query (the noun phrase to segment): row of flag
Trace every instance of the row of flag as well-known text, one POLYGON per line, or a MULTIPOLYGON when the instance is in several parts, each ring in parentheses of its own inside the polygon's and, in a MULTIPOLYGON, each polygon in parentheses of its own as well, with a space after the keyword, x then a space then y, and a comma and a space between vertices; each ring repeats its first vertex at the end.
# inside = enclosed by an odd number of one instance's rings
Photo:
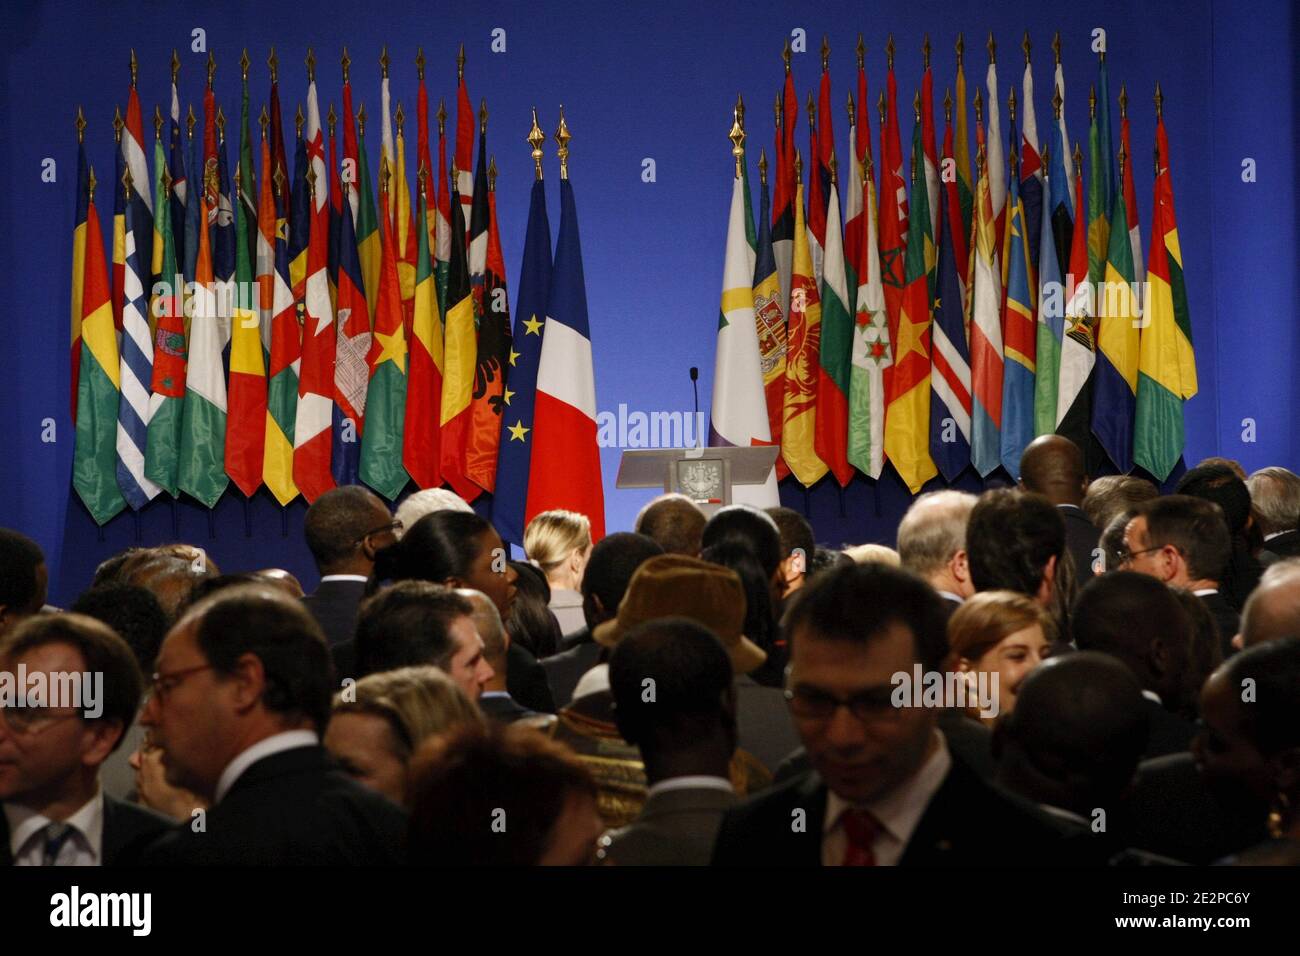
POLYGON ((513 331, 497 213, 495 161, 488 162, 486 104, 475 114, 466 88, 463 46, 457 64, 457 115, 453 161, 448 175, 445 106, 438 109, 438 169, 433 170, 423 53, 417 59, 417 140, 411 178, 401 102, 392 107, 387 51, 381 57, 381 148, 377 176, 368 162, 364 105, 354 113, 348 54, 343 52, 342 116, 331 106, 323 129, 313 54, 307 53, 306 109, 298 107, 291 179, 284 142, 277 59, 270 53, 270 97, 259 118, 261 139, 251 137, 247 51, 241 59, 242 85, 234 176, 228 166, 224 115, 212 91, 216 60, 209 54, 200 137, 192 105, 182 135, 177 56, 173 52, 168 143, 161 108, 156 109, 152 177, 147 160, 134 51, 126 116, 117 118, 111 267, 94 201, 96 178, 86 159, 84 116, 78 111, 78 176, 72 264, 71 408, 77 435, 72 483, 100 525, 127 508, 137 511, 159 496, 186 494, 212 509, 232 484, 249 498, 264 485, 283 506, 302 495, 309 503, 334 486, 362 482, 392 501, 409 488, 449 486, 469 502, 488 494, 493 519, 507 540, 519 542, 532 515, 557 506, 584 511, 603 534, 603 494, 596 437, 594 377, 576 208, 568 175, 568 127, 560 116, 561 222, 553 256, 542 174, 543 135, 534 109, 530 142, 535 172, 513 331))
POLYGON ((823 39, 818 95, 807 98, 808 150, 802 153, 794 138, 800 110, 786 43, 784 85, 777 99, 772 189, 763 151, 757 228, 754 221, 746 160, 743 99, 737 101, 731 135, 736 166, 725 259, 710 443, 721 445, 780 444, 777 472, 809 487, 830 472, 842 488, 857 472, 876 480, 889 460, 914 494, 938 474, 950 483, 969 466, 983 478, 1001 468, 1018 479, 1020 454, 1034 437, 1055 431, 1083 447, 1091 474, 1108 462, 1122 474, 1140 467, 1162 482, 1174 468, 1184 448, 1183 404, 1198 390, 1160 89, 1156 88, 1155 183, 1150 245, 1144 270, 1126 94, 1121 88, 1119 150, 1113 142, 1105 53, 1089 98, 1088 173, 1065 128, 1065 83, 1056 36, 1051 123, 1043 137, 1037 127, 1029 38, 1026 33, 1018 126, 1016 89, 1008 91, 1005 153, 995 45, 990 34, 985 95, 974 92, 976 159, 972 173, 962 38, 957 41, 955 90, 944 93, 945 136, 939 152, 928 37, 920 88, 914 98, 910 154, 902 152, 892 36, 887 45, 886 88, 879 96, 880 162, 873 160, 863 40, 858 37, 856 90, 848 96, 849 150, 835 149, 828 43, 823 39))

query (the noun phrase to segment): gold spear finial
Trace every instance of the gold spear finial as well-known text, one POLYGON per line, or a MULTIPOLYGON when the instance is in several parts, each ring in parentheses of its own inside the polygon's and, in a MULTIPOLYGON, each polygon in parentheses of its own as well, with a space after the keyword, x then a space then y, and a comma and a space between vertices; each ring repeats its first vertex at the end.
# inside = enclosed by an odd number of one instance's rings
POLYGON ((824 33, 821 48, 821 59, 823 72, 828 71, 829 55, 830 49, 827 35, 824 33))
POLYGON ((79 104, 74 124, 76 129, 78 142, 80 144, 84 142, 84 132, 87 125, 82 107, 79 104))
POLYGON ((760 158, 758 164, 760 175, 760 185, 767 185, 767 175, 768 165, 765 152, 765 149, 760 149, 760 158))
POLYGON ((356 116, 359 135, 364 137, 365 132, 366 114, 363 102, 359 107, 356 116))
POLYGON ((1076 139, 1073 155, 1073 161, 1076 178, 1082 175, 1082 151, 1076 139))
POLYGON ((851 128, 855 123, 856 114, 855 111, 855 102, 852 92, 849 92, 847 96, 846 108, 848 116, 848 121, 851 128))
POLYGON ((387 79, 389 75, 389 68, 390 60, 386 44, 382 48, 379 60, 381 67, 381 78, 387 79))
POLYGON ((213 52, 209 49, 206 68, 207 74, 207 88, 212 89, 216 68, 216 64, 213 52))
POLYGON ((1009 153, 1010 174, 1014 180, 1019 181, 1018 169, 1019 167, 1019 162, 1018 147, 1014 141, 1010 144, 1009 153))
POLYGON ((218 106, 215 123, 218 133, 219 142, 224 142, 224 130, 226 122, 222 106, 218 106))
POLYGON ((976 122, 978 124, 982 121, 983 109, 983 101, 981 92, 977 87, 973 100, 973 104, 976 122))
POLYGON ((266 138, 269 121, 269 117, 267 107, 263 104, 258 121, 261 129, 262 139, 266 138))
POLYGON ((305 61, 307 69, 307 76, 309 84, 314 82, 314 72, 316 60, 315 59, 313 49, 309 47, 305 61))
POLYGON ((417 50, 416 64, 417 68, 417 79, 421 81, 425 80, 425 74, 426 60, 421 46, 417 50))
POLYGON ((1060 33, 1058 30, 1055 34, 1052 42, 1052 46, 1054 58, 1054 65, 1060 65, 1060 54, 1061 46, 1060 33))
POLYGON ((1060 88, 1058 86, 1054 88, 1054 93, 1052 99, 1054 118, 1059 121, 1063 104, 1060 88))
POLYGON ((280 59, 275 54, 275 46, 272 45, 270 54, 266 57, 266 65, 271 69, 271 80, 272 86, 280 81, 280 59))
POLYGON ((1154 100, 1156 111, 1157 119, 1163 118, 1162 117, 1163 96, 1159 82, 1157 81, 1154 100))
POLYGON ((115 138, 115 142, 120 143, 124 124, 121 113, 120 106, 115 106, 115 113, 112 126, 113 124, 115 138))
POLYGON ((1126 91, 1126 85, 1122 83, 1120 93, 1118 98, 1121 120, 1127 117, 1127 105, 1128 99, 1126 91))
POLYGON ((391 173, 386 154, 385 156, 381 151, 380 172, 380 188, 381 194, 386 194, 388 190, 388 186, 391 173))
POLYGON ((986 144, 980 143, 977 149, 977 175, 981 177, 985 174, 987 162, 986 144))
POLYGON ((964 49, 964 41, 963 34, 959 32, 955 45, 957 63, 958 69, 962 68, 964 49))
POLYGON ((892 32, 888 37, 886 46, 887 62, 887 69, 892 71, 893 69, 895 48, 892 32))
POLYGON ((308 182, 309 193, 314 199, 317 176, 315 170, 314 163, 309 163, 306 174, 306 178, 308 182))
POLYGON ((784 44, 782 55, 785 73, 789 74, 791 67, 791 61, 792 53, 789 38, 787 37, 784 44))
POLYGON ((736 117, 742 129, 744 129, 745 123, 744 124, 745 108, 742 95, 738 93, 737 102, 735 107, 736 117))
POLYGON ((856 63, 859 70, 864 69, 864 60, 866 49, 862 34, 859 33, 855 50, 856 54, 856 63))
POLYGON ((837 161, 833 148, 829 162, 829 167, 831 174, 831 179, 832 185, 838 186, 837 171, 837 161))
POLYGON ((532 124, 526 139, 530 147, 530 155, 535 165, 535 176, 539 181, 543 179, 543 170, 542 166, 543 152, 542 147, 545 141, 545 135, 538 121, 536 106, 531 109, 532 124))
POLYGON ((480 133, 485 135, 487 127, 487 122, 489 114, 486 105, 486 99, 482 97, 480 102, 479 119, 480 133))
POLYGON ((403 135, 404 123, 404 112, 400 101, 398 99, 394 113, 394 120, 396 127, 398 136, 403 135))
POLYGON ((160 106, 155 106, 154 122, 156 138, 160 140, 162 137, 162 131, 163 119, 160 106))
POLYGON ((248 71, 250 63, 246 46, 242 52, 240 60, 241 74, 241 82, 247 85, 248 75, 248 71))
POLYGON ((490 155, 488 170, 488 184, 489 192, 494 192, 498 172, 494 155, 490 155))
POLYGON ((302 139, 302 130, 304 122, 304 115, 302 109, 301 101, 297 107, 295 118, 295 123, 297 138, 302 139))
POLYGON ((129 65, 131 78, 130 83, 130 88, 135 89, 137 85, 138 73, 138 62, 135 53, 134 48, 131 48, 130 53, 129 65))
POLYGON ((425 183, 428 175, 426 165, 421 161, 418 167, 417 173, 418 195, 425 195, 425 183))
POLYGON ((1011 122, 1014 122, 1016 118, 1016 105, 1017 101, 1014 86, 1009 89, 1008 101, 1009 111, 1009 118, 1011 122))
POLYGON ((331 101, 327 115, 327 123, 330 137, 334 138, 337 121, 337 116, 334 105, 331 101))
POLYGON ((988 40, 986 46, 988 50, 990 64, 996 64, 996 45, 992 31, 990 29, 988 40))
POLYGON ((121 181, 123 185, 125 198, 129 203, 132 193, 132 188, 133 182, 129 164, 124 164, 123 175, 121 181))
POLYGON ((879 94, 878 103, 878 110, 882 132, 884 128, 886 113, 886 101, 884 92, 883 91, 879 94))
POLYGON ((743 144, 745 137, 745 132, 740 122, 738 112, 733 108, 733 124, 727 136, 733 144, 732 153, 735 160, 735 176, 738 180, 742 175, 742 165, 744 154, 743 144))
POLYGON ((951 88, 945 88, 945 96, 943 102, 944 107, 945 123, 951 123, 952 98, 951 93, 951 88))
POLYGON ((555 134, 555 139, 558 145, 557 155, 559 156, 561 165, 561 180, 567 180, 568 176, 567 164, 569 153, 568 144, 571 137, 564 115, 564 109, 562 103, 559 110, 560 114, 559 125, 555 134))
POLYGON ((90 165, 88 169, 88 196, 89 202, 93 204, 94 200, 94 194, 97 184, 97 180, 94 173, 93 165, 90 165))
POLYGON ((923 56, 923 70, 930 70, 931 45, 928 33, 924 36, 922 48, 923 56))
POLYGON ((192 103, 188 105, 187 120, 187 138, 192 140, 194 128, 196 124, 196 117, 192 103))
POLYGON ((447 114, 445 107, 445 97, 440 102, 436 116, 438 127, 439 135, 443 136, 445 132, 445 125, 447 114))
POLYGON ((1031 51, 1031 46, 1029 33, 1026 29, 1021 45, 1024 52, 1026 66, 1029 66, 1031 61, 1030 55, 1031 51))
POLYGON ((282 197, 284 190, 286 178, 282 168, 277 167, 274 172, 273 177, 273 187, 274 193, 277 199, 282 197))
POLYGON ((921 118, 921 97, 919 91, 914 92, 914 100, 913 102, 915 119, 919 122, 921 118))
POLYGON ((1118 152, 1118 171, 1121 182, 1123 178, 1126 163, 1128 156, 1122 140, 1121 141, 1120 148, 1118 152))
POLYGON ((1042 171, 1045 178, 1050 180, 1050 143, 1044 142, 1040 158, 1042 171))
POLYGON ((465 61, 466 60, 463 40, 460 45, 457 57, 457 77, 458 83, 463 77, 465 61))
POLYGON ((172 177, 165 166, 164 166, 161 172, 161 179, 164 195, 170 195, 172 187, 174 181, 172 177))
POLYGON ((815 129, 816 125, 816 107, 812 93, 809 92, 806 103, 809 124, 811 129, 815 129))
POLYGON ((342 53, 340 61, 341 66, 343 83, 346 85, 350 83, 350 68, 351 60, 345 44, 342 49, 342 53))
POLYGON ((173 49, 170 65, 171 73, 171 80, 173 85, 176 85, 181 64, 177 51, 173 49))
POLYGON ((1095 119, 1096 113, 1096 91, 1095 86, 1091 86, 1089 94, 1089 106, 1090 120, 1095 119))
POLYGON ((774 111, 775 127, 778 131, 782 128, 783 122, 783 115, 782 94, 779 90, 775 100, 774 111))
POLYGON ((796 184, 800 184, 802 180, 802 161, 801 154, 798 148, 796 146, 795 155, 794 168, 796 179, 796 184))

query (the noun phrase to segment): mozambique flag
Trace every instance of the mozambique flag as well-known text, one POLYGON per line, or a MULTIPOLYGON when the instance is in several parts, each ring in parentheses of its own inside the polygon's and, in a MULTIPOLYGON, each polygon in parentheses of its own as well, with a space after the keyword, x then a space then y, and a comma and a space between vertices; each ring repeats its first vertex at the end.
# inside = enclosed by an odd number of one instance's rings
MULTIPOLYGON (((159 217, 162 228, 162 281, 154 290, 149 307, 154 327, 152 345, 153 359, 150 388, 151 392, 144 464, 144 476, 174 497, 178 496, 178 471, 186 376, 186 335, 184 321, 184 293, 171 216, 159 217)), ((200 186, 189 192, 196 197, 201 191, 200 186)))
POLYGON ((1095 396, 1092 412, 1092 430, 1119 473, 1127 473, 1133 466, 1134 420, 1140 344, 1139 318, 1133 291, 1135 278, 1123 191, 1116 191, 1113 196, 1110 224, 1110 240, 1104 282, 1097 290, 1099 323, 1098 327, 1095 396))
POLYGON ((1084 451, 1088 473, 1092 475, 1100 465, 1100 448, 1091 430, 1092 407, 1096 359, 1096 329, 1094 287, 1088 279, 1088 211, 1083 202, 1084 179, 1076 143, 1075 162, 1075 207, 1077 214, 1072 232, 1072 242, 1064 284, 1066 297, 1064 328, 1058 385, 1056 432, 1070 439, 1084 451))
POLYGON ((91 169, 88 176, 83 293, 81 367, 79 376, 73 478, 73 486, 98 525, 102 525, 127 506, 117 483, 116 467, 117 459, 116 444, 120 381, 120 362, 110 299, 108 271, 104 256, 103 238, 94 202, 94 177, 91 169))
POLYGON ((817 385, 814 447, 818 456, 831 469, 842 488, 853 478, 853 468, 847 458, 848 421, 849 416, 848 399, 854 319, 850 309, 844 253, 841 235, 837 177, 832 173, 829 188, 825 253, 821 291, 822 312, 817 385))
POLYGON ((77 418, 77 404, 82 345, 82 334, 87 220, 89 199, 88 167, 84 144, 84 130, 79 129, 74 224, 72 250, 71 315, 70 382, 70 406, 73 423, 77 418))
MULTIPOLYGON (((420 489, 433 488, 441 485, 439 438, 444 357, 442 320, 438 308, 436 282, 431 259, 428 229, 422 229, 418 236, 417 274, 409 358, 402 457, 406 470, 420 489)), ((422 167, 419 174, 419 222, 427 222, 428 168, 422 167)))
POLYGON ((552 268, 552 253, 549 225, 546 210, 544 183, 539 173, 532 186, 519 283, 509 382, 511 390, 502 397, 506 407, 501 424, 502 430, 492 506, 492 520, 505 541, 522 546, 529 481, 537 379, 552 268))
POLYGON ((382 249, 379 294, 369 355, 370 381, 366 402, 367 419, 361 442, 360 479, 391 501, 397 498, 407 481, 408 475, 402 464, 402 453, 407 384, 407 353, 398 269, 398 249, 394 230, 387 213, 390 194, 387 188, 389 179, 386 161, 381 160, 380 189, 382 249))
POLYGON ((955 142, 951 149, 945 148, 945 152, 956 161, 956 186, 962 226, 959 234, 954 230, 953 237, 959 272, 964 278, 969 260, 971 231, 973 222, 974 196, 969 145, 969 132, 966 107, 967 93, 961 54, 959 51, 955 84, 955 142))
MULTIPOLYGON (((451 200, 452 229, 451 258, 448 281, 444 352, 444 374, 441 401, 440 471, 443 479, 466 501, 472 501, 482 490, 465 476, 465 452, 477 358, 474 306, 465 244, 461 240, 465 235, 463 205, 453 180, 451 200)), ((453 177, 457 171, 453 166, 453 177)))
POLYGON ((478 345, 470 427, 466 443, 466 477, 490 493, 494 491, 503 412, 508 391, 510 359, 513 353, 504 259, 500 241, 495 186, 496 172, 493 164, 488 181, 489 227, 482 297, 482 311, 479 317, 478 345))
POLYGON ((982 478, 989 475, 1000 465, 1004 352, 1000 316, 1001 296, 1001 274, 990 185, 985 155, 982 149, 978 159, 979 175, 976 192, 975 227, 972 239, 970 344, 972 393, 971 461, 982 478))
MULTIPOLYGON (((772 233, 768 218, 769 194, 767 180, 764 175, 761 179, 760 211, 753 283, 753 302, 756 330, 758 335, 765 404, 771 441, 779 446, 781 439, 786 353, 786 324, 779 281, 779 272, 774 253, 772 233)), ((789 474, 784 461, 778 457, 776 469, 778 480, 789 474)))
POLYGON ((892 374, 889 381, 885 427, 885 453, 913 494, 917 493, 925 482, 938 473, 929 451, 930 394, 931 390, 930 357, 931 317, 929 275, 927 269, 927 233, 931 224, 924 174, 919 168, 923 162, 922 128, 919 122, 915 125, 912 146, 912 185, 905 271, 906 284, 901 305, 892 374))
POLYGON ((1007 229, 1007 282, 1003 312, 1004 364, 1001 441, 1001 462, 1013 479, 1019 479, 1021 454, 1034 437, 1034 402, 1036 349, 1035 290, 1031 282, 1027 240, 1026 214, 1019 191, 1018 158, 1013 139, 1007 229))
POLYGON ((336 485, 356 484, 360 457, 360 440, 363 435, 367 404, 367 391, 371 370, 367 359, 372 350, 371 322, 358 247, 351 203, 343 200, 340 211, 336 309, 337 320, 334 375, 331 469, 336 485))
MULTIPOLYGON (((776 262, 782 317, 789 316, 795 214, 794 208, 795 178, 794 164, 795 160, 794 133, 798 117, 798 100, 790 68, 787 62, 781 99, 780 123, 776 131, 776 173, 772 212, 772 238, 773 256, 776 262)), ((778 469, 785 470, 783 458, 778 460, 778 469)))
MULTIPOLYGON (((377 307, 381 252, 381 234, 375 208, 374 192, 368 163, 364 127, 359 125, 357 155, 357 182, 350 192, 350 197, 355 203, 355 228, 357 252, 365 294, 368 315, 374 316, 377 307)), ((345 98, 350 94, 345 89, 345 98)))
POLYGON ((267 306, 263 334, 269 336, 267 404, 264 428, 263 481, 283 507, 299 494, 293 479, 293 439, 297 397, 297 365, 301 349, 299 316, 289 279, 287 178, 281 169, 275 167, 274 153, 263 141, 263 172, 259 213, 260 246, 269 246, 270 262, 268 281, 263 290, 263 301, 267 306))
MULTIPOLYGON (((862 217, 864 234, 856 265, 858 287, 855 297, 855 317, 849 399, 848 461, 871 479, 878 479, 883 469, 885 407, 884 374, 893 362, 881 272, 877 227, 876 193, 870 151, 864 149, 863 188, 865 207, 862 217)), ((870 139, 864 111, 860 115, 859 134, 863 145, 870 139)))
POLYGON ((1176 464, 1184 448, 1183 402, 1197 394, 1198 386, 1179 240, 1177 230, 1167 136, 1162 118, 1158 117, 1156 134, 1158 163, 1148 271, 1148 296, 1141 339, 1135 427, 1134 462, 1163 482, 1176 464))
POLYGON ((814 276, 808 229, 803 218, 803 183, 795 182, 795 221, 792 271, 791 308, 789 316, 782 432, 782 454, 790 470, 806 488, 826 475, 828 468, 815 452, 816 414, 816 396, 820 359, 821 302, 814 276))
MULTIPOLYGON (((1060 265, 1057 254, 1052 205, 1050 201, 1041 204, 1039 237, 1036 366, 1034 386, 1034 430, 1036 436, 1053 433, 1056 427, 1058 391, 1062 348, 1064 337, 1064 298, 1060 265)), ((1053 198, 1059 193, 1056 179, 1060 163, 1053 150, 1046 149, 1044 158, 1051 171, 1045 182, 1046 190, 1053 198)))

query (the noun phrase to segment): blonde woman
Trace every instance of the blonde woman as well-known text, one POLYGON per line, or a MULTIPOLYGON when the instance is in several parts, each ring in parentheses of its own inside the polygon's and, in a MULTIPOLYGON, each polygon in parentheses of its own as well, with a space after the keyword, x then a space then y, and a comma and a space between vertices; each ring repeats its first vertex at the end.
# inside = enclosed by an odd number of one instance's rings
POLYGON ((524 549, 529 559, 544 572, 551 592, 548 606, 559 622, 562 633, 567 636, 585 627, 581 583, 592 548, 589 518, 583 514, 564 510, 552 510, 538 514, 526 527, 524 537, 524 549))
POLYGON ((1028 673, 1040 664, 1055 636, 1055 627, 1048 612, 1035 601, 1017 592, 997 590, 976 593, 956 609, 948 623, 949 654, 946 670, 964 675, 970 691, 977 691, 982 683, 987 690, 994 690, 992 713, 981 711, 976 694, 968 695, 967 715, 991 725, 1013 709, 1020 684, 1028 673))
POLYGON ((419 666, 371 674, 334 696, 330 719, 323 743, 350 776, 402 806, 407 802, 407 763, 422 741, 464 724, 483 725, 483 715, 447 674, 432 666, 419 666))

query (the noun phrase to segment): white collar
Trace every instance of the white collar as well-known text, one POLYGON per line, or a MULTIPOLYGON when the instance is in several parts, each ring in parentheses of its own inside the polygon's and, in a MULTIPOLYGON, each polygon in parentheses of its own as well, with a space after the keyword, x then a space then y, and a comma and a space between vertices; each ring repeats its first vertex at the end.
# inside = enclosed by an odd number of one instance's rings
POLYGON ((1206 596, 1219 593, 1218 588, 1209 588, 1194 590, 1193 594, 1197 596, 1206 596))
MULTIPOLYGON (((104 797, 102 788, 97 786, 95 795, 85 804, 61 822, 67 824, 83 839, 96 863, 102 863, 102 843, 104 812, 104 797)), ((4 812, 8 823, 11 857, 17 859, 24 846, 54 820, 17 803, 4 803, 4 812)))
POLYGON ((318 745, 319 739, 316 732, 308 730, 294 730, 280 733, 264 738, 243 751, 226 766, 219 778, 213 800, 214 805, 221 801, 241 775, 253 764, 269 756, 292 749, 318 745))
POLYGON ((552 588, 550 601, 548 606, 554 608, 583 607, 583 596, 579 591, 565 588, 552 588))
POLYGON ((730 781, 725 778, 711 775, 688 775, 665 779, 658 782, 649 787, 646 794, 647 802, 656 795, 671 791, 687 789, 702 789, 715 790, 728 793, 734 793, 734 789, 730 781))
POLYGON ((1266 542, 1285 534, 1290 533, 1290 531, 1283 531, 1275 532, 1264 535, 1264 541, 1266 542))
POLYGON ((352 574, 329 574, 321 577, 319 583, 323 584, 328 582, 339 581, 367 582, 368 578, 364 576, 352 574))
POLYGON ((964 599, 959 595, 951 591, 939 589, 937 592, 940 596, 956 603, 964 603, 964 599))
POLYGON ((480 695, 480 700, 487 698, 499 698, 510 699, 511 697, 508 691, 489 691, 483 690, 480 695))
MULTIPOLYGON (((863 805, 887 832, 905 848, 927 807, 945 779, 953 763, 942 732, 935 729, 938 745, 934 752, 912 777, 879 798, 863 805)), ((840 797, 828 788, 828 802, 822 832, 827 833, 839 825, 842 813, 854 805, 840 797)))
POLYGON ((1161 697, 1153 691, 1146 689, 1142 689, 1141 693, 1143 697, 1152 701, 1163 707, 1163 702, 1161 697))

